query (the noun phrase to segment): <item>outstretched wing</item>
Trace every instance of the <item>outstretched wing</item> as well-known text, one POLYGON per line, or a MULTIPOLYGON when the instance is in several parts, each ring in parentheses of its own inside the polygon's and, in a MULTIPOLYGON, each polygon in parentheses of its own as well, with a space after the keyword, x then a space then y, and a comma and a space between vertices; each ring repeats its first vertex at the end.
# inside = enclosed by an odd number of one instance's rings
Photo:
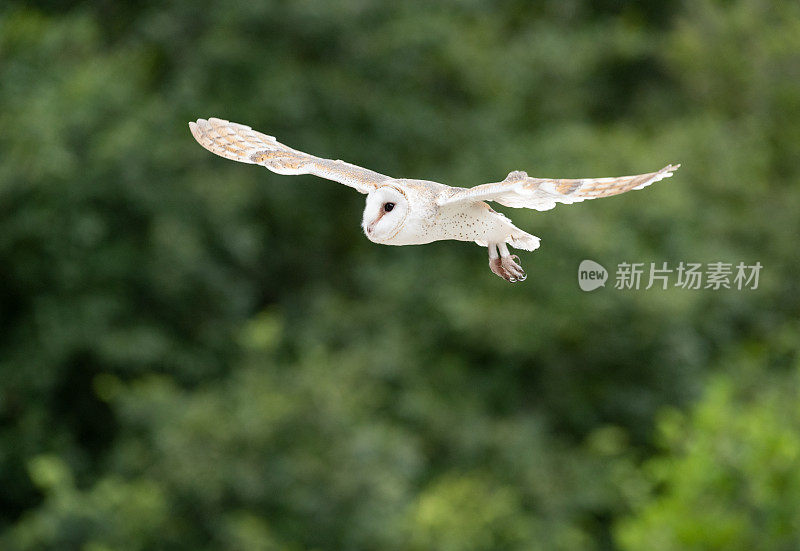
POLYGON ((347 185, 365 194, 373 190, 381 183, 392 178, 364 168, 338 160, 323 159, 288 147, 278 142, 275 138, 253 130, 247 126, 215 118, 201 119, 189 123, 190 130, 198 143, 213 153, 231 160, 252 164, 259 164, 276 173, 289 175, 304 174, 311 174, 347 185))
POLYGON ((672 176, 673 172, 679 168, 680 164, 667 166, 656 172, 632 176, 613 178, 575 179, 553 179, 531 178, 524 171, 511 172, 503 182, 480 185, 472 188, 455 188, 453 193, 443 198, 438 202, 442 205, 465 201, 495 201, 504 206, 535 209, 541 211, 552 209, 559 203, 568 204, 585 200, 615 195, 632 190, 641 189, 659 180, 672 176))

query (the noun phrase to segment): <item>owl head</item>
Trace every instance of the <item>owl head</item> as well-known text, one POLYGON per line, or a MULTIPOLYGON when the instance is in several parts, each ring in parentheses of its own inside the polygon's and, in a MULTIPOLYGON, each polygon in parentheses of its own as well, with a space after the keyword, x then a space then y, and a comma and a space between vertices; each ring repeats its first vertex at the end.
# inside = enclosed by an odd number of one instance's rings
POLYGON ((362 222, 362 227, 368 239, 377 243, 383 243, 392 239, 401 230, 409 211, 409 203, 406 194, 399 188, 390 185, 386 185, 376 189, 368 194, 362 222))

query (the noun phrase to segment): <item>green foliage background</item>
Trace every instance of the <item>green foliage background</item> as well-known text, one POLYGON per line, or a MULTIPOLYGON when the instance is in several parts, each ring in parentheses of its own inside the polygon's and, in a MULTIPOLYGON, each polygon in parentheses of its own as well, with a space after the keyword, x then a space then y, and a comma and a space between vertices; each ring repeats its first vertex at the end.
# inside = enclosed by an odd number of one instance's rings
POLYGON ((781 0, 589 1, 372 0, 71 2, 11 0, 0 9, 0 549, 371 550, 784 550, 800 548, 800 295, 798 291, 800 207, 800 4, 781 0), (484 251, 463 242, 399 248, 374 246, 359 233, 362 195, 309 176, 288 178, 214 157, 194 142, 185 123, 208 115, 244 122, 298 148, 395 175, 469 186, 502 179, 510 169, 563 178, 638 173, 681 161, 678 175, 645 191, 542 213, 514 211, 514 221, 542 238, 543 248, 522 258, 530 278, 514 287, 489 274, 484 251), (586 257, 614 267, 618 262, 761 262, 765 268, 757 291, 578 291, 576 265, 586 257))

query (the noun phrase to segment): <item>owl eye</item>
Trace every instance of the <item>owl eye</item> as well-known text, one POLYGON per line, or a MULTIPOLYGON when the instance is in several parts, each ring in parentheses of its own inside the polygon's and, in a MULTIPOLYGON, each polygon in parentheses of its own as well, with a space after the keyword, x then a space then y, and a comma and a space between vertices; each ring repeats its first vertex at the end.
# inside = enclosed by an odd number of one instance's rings
POLYGON ((395 206, 395 204, 391 202, 389 202, 384 204, 384 210, 385 212, 389 212, 392 211, 395 206))

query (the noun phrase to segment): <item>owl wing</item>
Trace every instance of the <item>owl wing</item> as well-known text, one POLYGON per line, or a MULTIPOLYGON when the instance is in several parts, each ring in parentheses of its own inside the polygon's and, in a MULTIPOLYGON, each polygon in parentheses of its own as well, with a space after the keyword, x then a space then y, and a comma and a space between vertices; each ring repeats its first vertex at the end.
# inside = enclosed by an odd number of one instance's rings
POLYGON ((641 189, 659 180, 672 176, 673 172, 679 168, 680 164, 667 166, 656 172, 631 176, 612 178, 578 179, 553 179, 533 178, 521 171, 511 172, 503 182, 480 185, 472 188, 453 188, 455 192, 441 198, 438 204, 443 205, 466 201, 495 201, 507 207, 528 208, 542 211, 554 208, 557 203, 569 204, 591 199, 616 195, 627 191, 641 189))
POLYGON ((323 159, 291 148, 280 143, 275 138, 253 130, 247 126, 215 118, 201 119, 189 123, 190 130, 198 143, 211 152, 231 160, 252 164, 259 164, 278 174, 294 175, 299 174, 311 174, 347 185, 365 194, 377 188, 380 183, 392 178, 364 168, 338 160, 323 159))

